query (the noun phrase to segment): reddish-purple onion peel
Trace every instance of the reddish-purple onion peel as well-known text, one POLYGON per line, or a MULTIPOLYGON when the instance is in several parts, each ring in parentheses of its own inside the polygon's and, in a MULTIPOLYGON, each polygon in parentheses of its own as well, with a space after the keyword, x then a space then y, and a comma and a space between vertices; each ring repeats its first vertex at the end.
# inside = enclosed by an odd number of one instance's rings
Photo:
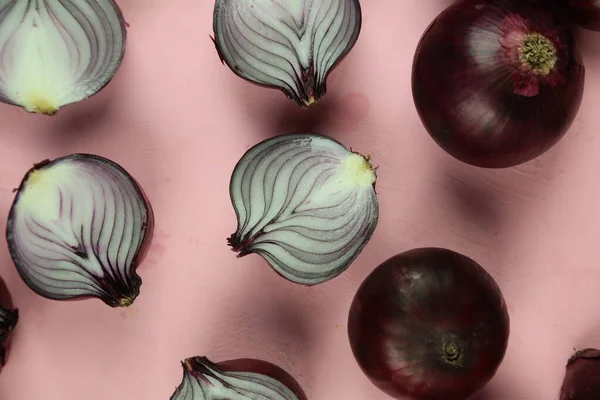
POLYGON ((19 320, 19 309, 14 307, 10 293, 3 279, 0 278, 0 366, 4 366, 6 359, 6 352, 7 342, 10 334, 17 324, 19 320))
POLYGON ((560 400, 595 400, 600 399, 600 350, 591 348, 587 348, 576 352, 567 362, 566 371, 560 394, 560 400))
POLYGON ((396 399, 435 400, 464 400, 484 386, 495 374, 504 357, 509 337, 509 317, 502 293, 493 278, 476 262, 465 256, 447 249, 433 248, 417 248, 394 256, 375 268, 360 286, 352 302, 348 322, 348 333, 353 354, 364 373, 378 388, 396 399))
POLYGON ((591 30, 600 31, 600 0, 567 0, 572 10, 576 22, 583 27, 591 30))
POLYGON ((557 6, 543 5, 538 0, 462 0, 448 7, 429 26, 419 42, 413 62, 412 85, 414 101, 421 120, 431 137, 447 152, 463 162, 481 167, 496 168, 511 167, 535 158, 547 151, 563 137, 577 114, 583 94, 585 70, 567 19, 557 6))

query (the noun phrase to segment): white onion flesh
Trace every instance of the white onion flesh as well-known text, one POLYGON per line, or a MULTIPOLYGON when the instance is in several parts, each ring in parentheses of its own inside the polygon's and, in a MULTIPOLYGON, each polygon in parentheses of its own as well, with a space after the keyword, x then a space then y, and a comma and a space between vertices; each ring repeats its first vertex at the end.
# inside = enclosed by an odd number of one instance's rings
POLYGON ((7 239, 11 256, 18 271, 25 283, 38 294, 51 299, 60 300, 90 297, 96 297, 113 307, 131 305, 139 293, 142 279, 136 273, 137 267, 144 257, 152 236, 154 221, 152 209, 142 190, 131 176, 117 164, 102 157, 86 154, 75 154, 49 162, 40 163, 27 173, 20 186, 10 211, 7 226, 7 239))
MULTIPOLYGON (((211 362, 205 357, 194 357, 183 362, 184 373, 182 381, 169 400, 218 400, 222 399, 233 400, 305 400, 305 396, 296 381, 284 371, 273 365, 268 368, 272 370, 277 369, 278 375, 291 382, 285 382, 267 374, 263 371, 265 362, 259 361, 259 368, 255 371, 242 369, 254 365, 246 360, 242 360, 241 368, 230 368, 211 362), (287 385, 292 383, 296 390, 287 385)), ((237 360, 229 361, 230 365, 235 365, 237 360)))
POLYGON ((288 134, 265 140, 248 150, 235 167, 230 182, 230 196, 238 221, 237 231, 229 238, 230 246, 242 256, 252 253, 262 256, 278 274, 293 282, 308 285, 318 284, 332 279, 345 271, 360 253, 374 232, 378 219, 378 202, 375 190, 376 174, 369 160, 361 155, 349 150, 340 143, 326 136, 313 134, 288 134))
POLYGON ((53 115, 63 106, 86 99, 99 91, 108 84, 119 67, 125 52, 126 26, 122 14, 114 0, 0 0, 0 101, 21 107, 30 112, 53 115))
POLYGON ((213 20, 214 40, 220 57, 234 73, 242 78, 260 85, 279 89, 301 106, 305 108, 326 94, 326 78, 332 70, 353 47, 359 36, 362 20, 359 0, 216 0, 213 20))

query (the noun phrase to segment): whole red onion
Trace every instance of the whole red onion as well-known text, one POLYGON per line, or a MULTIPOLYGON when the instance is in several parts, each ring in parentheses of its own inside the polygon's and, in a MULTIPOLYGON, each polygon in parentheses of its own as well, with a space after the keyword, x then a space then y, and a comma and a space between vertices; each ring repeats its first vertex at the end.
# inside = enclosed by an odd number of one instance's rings
POLYGON ((600 31, 600 0, 567 0, 573 11, 576 22, 583 27, 592 30, 600 31))
POLYGON ((591 348, 577 351, 567 362, 565 377, 561 389, 560 396, 560 400, 596 400, 600 399, 600 350, 591 348))
POLYGON ((415 106, 428 133, 445 151, 463 162, 482 167, 495 168, 510 167, 533 159, 547 151, 560 140, 569 128, 579 109, 583 92, 585 71, 566 14, 557 3, 534 0, 461 0, 446 8, 426 30, 417 47, 413 64, 412 87, 415 106))

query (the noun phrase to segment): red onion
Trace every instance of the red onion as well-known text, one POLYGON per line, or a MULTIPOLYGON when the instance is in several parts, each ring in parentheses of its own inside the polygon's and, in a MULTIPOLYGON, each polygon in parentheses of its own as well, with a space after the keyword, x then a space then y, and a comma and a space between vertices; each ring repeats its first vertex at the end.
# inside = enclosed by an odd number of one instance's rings
POLYGON ((600 350, 590 348, 578 351, 567 361, 566 372, 560 394, 560 400, 596 400, 600 399, 600 350))
POLYGON ((21 277, 30 288, 40 295, 51 299, 62 300, 92 297, 99 298, 111 307, 130 306, 138 295, 142 281, 135 271, 144 258, 153 234, 154 218, 151 206, 142 189, 130 174, 114 162, 99 156, 87 154, 74 154, 50 161, 46 160, 36 165, 27 172, 20 185, 9 213, 6 232, 10 254, 21 277))
POLYGON ((509 337, 509 317, 502 293, 493 278, 476 262, 465 256, 447 249, 433 248, 419 248, 395 255, 375 268, 360 286, 352 302, 348 322, 348 333, 353 354, 364 373, 380 390, 397 399, 436 400, 463 400, 482 388, 495 374, 504 357, 509 337))
POLYGON ((19 320, 19 310, 13 306, 12 299, 4 281, 0 278, 0 365, 4 365, 6 360, 6 351, 5 344, 11 332, 16 326, 19 320))
POLYGON ((332 279, 345 271, 356 258, 370 239, 376 227, 378 219, 378 200, 375 192, 376 174, 370 159, 348 149, 334 139, 319 134, 287 134, 262 141, 247 151, 236 165, 230 181, 230 196, 238 221, 237 231, 227 240, 239 257, 254 253, 263 257, 278 274, 292 282, 307 285, 315 285, 332 279))
POLYGON ((0 8, 0 90, 0 101, 9 104, 19 106, 30 112, 54 115, 62 106, 83 100, 98 92, 108 84, 118 69, 124 56, 126 39, 126 27, 121 11, 113 0, 35 0, 31 1, 5 1, 0 8))
POLYGON ((577 114, 583 94, 585 70, 570 27, 559 8, 534 0, 462 0, 448 7, 429 26, 420 40, 414 58, 412 76, 413 97, 419 115, 428 133, 447 153, 466 163, 482 167, 496 168, 509 167, 526 162, 546 152, 563 137, 577 114))
POLYGON ((214 363, 204 357, 187 358, 183 363, 184 373, 182 381, 169 400, 248 400, 252 399, 261 400, 308 400, 299 384, 289 373, 277 366, 265 361, 253 359, 238 359, 214 363))
POLYGON ((215 0, 213 23, 215 45, 222 62, 226 64, 236 75, 248 81, 267 87, 280 89, 285 95, 304 108, 319 100, 326 94, 326 81, 329 74, 351 50, 358 39, 362 20, 359 0, 280 0, 276 2, 269 0, 215 0))
POLYGON ((567 0, 572 10, 575 17, 575 21, 581 26, 591 30, 600 31, 600 0, 567 0))

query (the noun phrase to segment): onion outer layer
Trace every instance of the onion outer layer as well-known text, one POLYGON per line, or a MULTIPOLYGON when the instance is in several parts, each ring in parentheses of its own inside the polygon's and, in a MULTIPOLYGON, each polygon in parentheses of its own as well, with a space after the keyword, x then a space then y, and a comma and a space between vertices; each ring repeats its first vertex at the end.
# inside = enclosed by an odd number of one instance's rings
POLYGON ((19 320, 19 312, 18 308, 4 308, 7 306, 4 304, 0 306, 0 364, 3 365, 5 364, 5 360, 6 350, 3 344, 8 337, 10 333, 15 327, 19 320))
POLYGON ((154 215, 149 201, 141 188, 130 174, 111 160, 93 154, 72 154, 52 161, 46 160, 37 164, 27 172, 19 187, 9 213, 6 234, 10 254, 21 277, 30 288, 40 295, 50 299, 61 300, 96 297, 112 307, 131 305, 138 295, 142 281, 135 271, 146 255, 154 231, 154 215))
POLYGON ((565 376, 561 387, 560 400, 593 400, 600 399, 600 350, 592 348, 589 348, 578 351, 570 357, 567 363, 565 376))
POLYGON ((262 360, 250 359, 238 359, 215 363, 211 362, 208 358, 199 356, 186 359, 182 363, 184 371, 182 381, 169 400, 214 400, 218 399, 237 400, 261 399, 268 400, 306 400, 306 396, 299 384, 289 373, 277 366, 262 360))
POLYGON ((86 99, 106 86, 119 68, 125 52, 126 34, 126 24, 120 9, 113 0, 18 0, 4 2, 0 9, 0 101, 22 107, 29 112, 53 115, 63 106, 86 99))
POLYGON ((230 180, 230 197, 237 217, 238 225, 236 232, 227 240, 239 257, 252 253, 262 256, 278 274, 292 282, 308 285, 315 285, 332 279, 347 269, 371 238, 378 221, 378 202, 375 190, 376 173, 371 164, 370 159, 348 149, 332 138, 317 134, 286 134, 262 141, 247 151, 236 165, 230 180))
POLYGON ((437 16, 421 37, 414 56, 412 74, 412 90, 416 108, 426 130, 439 146, 455 158, 471 165, 489 168, 502 168, 511 167, 534 159, 553 147, 566 133, 578 112, 583 96, 585 69, 567 17, 552 1, 542 2, 535 0, 487 0, 483 6, 479 0, 462 0, 454 3, 437 16))
POLYGON ((372 383, 388 395, 397 399, 432 400, 464 400, 482 388, 495 374, 504 357, 508 342, 510 327, 509 317, 503 295, 491 275, 472 259, 451 250, 440 248, 416 248, 392 256, 375 268, 361 284, 352 301, 348 319, 348 335, 352 351, 359 366, 372 383))
MULTIPOLYGON (((569 4, 574 14, 576 23, 589 30, 600 31, 600 0, 566 0, 569 4)), ((565 0, 559 0, 564 2, 565 0)))
POLYGON ((269 0, 216 0, 213 19, 214 41, 221 60, 238 76, 246 80, 263 86, 280 89, 291 99, 304 108, 319 100, 326 92, 326 80, 329 74, 350 51, 356 43, 361 30, 362 18, 361 8, 358 0, 280 0, 276 3, 269 0))

